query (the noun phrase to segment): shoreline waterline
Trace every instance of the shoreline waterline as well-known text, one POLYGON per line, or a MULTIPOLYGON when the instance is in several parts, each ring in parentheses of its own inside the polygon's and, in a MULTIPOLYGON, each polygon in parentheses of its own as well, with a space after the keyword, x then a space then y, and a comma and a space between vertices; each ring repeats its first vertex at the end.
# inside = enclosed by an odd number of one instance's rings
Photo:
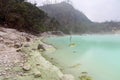
POLYGON ((71 77, 68 79, 73 80, 74 80, 74 77, 70 74, 65 74, 55 65, 44 56, 43 57, 44 52, 50 53, 55 51, 55 48, 52 46, 45 43, 41 41, 42 37, 38 38, 36 38, 38 39, 34 41, 29 45, 31 46, 27 48, 23 48, 22 51, 26 54, 28 55, 28 61, 25 63, 31 65, 31 71, 30 69, 29 73, 37 72, 36 71, 41 73, 42 77, 38 78, 44 80, 49 80, 47 79, 52 80, 64 80, 64 78, 66 78, 71 77), (43 46, 45 49, 45 51, 42 51, 37 49, 39 44, 43 46))

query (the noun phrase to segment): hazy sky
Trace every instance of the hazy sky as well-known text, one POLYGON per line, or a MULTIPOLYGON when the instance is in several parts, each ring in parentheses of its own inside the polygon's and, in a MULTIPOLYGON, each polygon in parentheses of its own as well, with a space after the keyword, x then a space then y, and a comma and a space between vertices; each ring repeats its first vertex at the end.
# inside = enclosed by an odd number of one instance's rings
MULTIPOLYGON (((120 21, 120 0, 71 0, 73 6, 77 9, 81 11, 91 20, 97 22, 102 22, 107 20, 108 21, 114 20, 115 21, 120 21)), ((44 0, 29 0, 27 1, 35 2, 39 5, 40 5, 44 2, 46 1, 44 0)), ((55 0, 48 0, 54 2, 55 0)), ((59 2, 63 0, 58 0, 57 1, 57 2, 60 1, 59 2)))

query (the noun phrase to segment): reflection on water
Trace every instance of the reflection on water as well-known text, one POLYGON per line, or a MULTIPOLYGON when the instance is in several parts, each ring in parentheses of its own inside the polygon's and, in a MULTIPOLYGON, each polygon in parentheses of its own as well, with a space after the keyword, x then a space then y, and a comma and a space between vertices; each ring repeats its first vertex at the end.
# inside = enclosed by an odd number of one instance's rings
POLYGON ((94 80, 120 80, 120 37, 118 34, 117 36, 113 35, 84 35, 82 36, 72 36, 71 43, 69 37, 70 36, 58 37, 51 37, 44 40, 46 42, 50 44, 51 44, 57 48, 58 49, 54 52, 50 54, 47 54, 47 56, 51 57, 55 60, 52 60, 57 63, 61 66, 63 67, 64 72, 69 73, 71 73, 75 75, 76 76, 76 80, 80 80, 78 78, 81 74, 83 72, 87 72, 93 79, 94 80))

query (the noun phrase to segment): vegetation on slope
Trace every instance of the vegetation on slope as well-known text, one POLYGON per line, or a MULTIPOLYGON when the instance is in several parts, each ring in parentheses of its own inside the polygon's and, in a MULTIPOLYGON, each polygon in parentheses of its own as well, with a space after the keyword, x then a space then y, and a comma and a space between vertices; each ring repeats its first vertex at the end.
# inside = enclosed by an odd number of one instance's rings
POLYGON ((48 31, 54 31, 58 30, 68 34, 71 33, 77 34, 82 33, 96 33, 107 32, 111 32, 111 31, 120 29, 120 23, 118 22, 111 22, 97 23, 93 22, 86 17, 83 13, 75 9, 71 4, 64 2, 59 3, 55 4, 49 4, 42 6, 38 8, 36 5, 37 4, 32 4, 23 0, 0 0, 0 25, 4 25, 4 26, 13 28, 17 29, 21 31, 24 31, 38 33, 48 31))
POLYGON ((47 31, 56 30, 57 28, 56 26, 60 25, 59 24, 53 17, 52 19, 48 17, 46 13, 38 8, 37 8, 35 4, 32 4, 28 2, 26 2, 23 0, 0 0, 0 24, 5 25, 7 27, 16 28, 14 29, 29 31, 27 32, 32 32, 37 33, 47 31))
POLYGON ((85 28, 84 30, 84 27, 86 23, 91 23, 91 21, 81 12, 77 10, 70 4, 66 2, 63 2, 55 4, 50 4, 39 7, 41 9, 47 13, 48 13, 48 16, 53 17, 58 21, 59 21, 59 22, 61 25, 62 26, 58 28, 64 32, 64 33, 77 32, 84 32, 85 28))
POLYGON ((70 4, 66 2, 60 2, 62 3, 53 4, 49 4, 42 6, 40 6, 40 10, 41 9, 47 13, 48 13, 49 18, 50 17, 54 17, 60 24, 62 26, 58 28, 63 31, 65 33, 70 33, 70 32, 74 34, 87 33, 99 33, 112 32, 115 28, 115 30, 120 29, 120 24, 119 22, 115 22, 111 21, 112 22, 107 22, 101 23, 93 22, 86 17, 83 13, 77 10, 70 4))

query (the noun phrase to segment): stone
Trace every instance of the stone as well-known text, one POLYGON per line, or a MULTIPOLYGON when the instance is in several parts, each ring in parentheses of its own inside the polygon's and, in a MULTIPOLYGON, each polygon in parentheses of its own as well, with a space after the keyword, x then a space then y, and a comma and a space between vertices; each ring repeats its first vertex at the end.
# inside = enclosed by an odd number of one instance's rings
POLYGON ((24 64, 22 68, 23 68, 24 71, 30 71, 31 68, 30 64, 24 64))
POLYGON ((7 67, 6 69, 5 67, 5 71, 9 70, 11 69, 7 67))
POLYGON ((2 73, 0 71, 0 76, 2 76, 2 73))
POLYGON ((52 60, 55 58, 50 58, 52 60))
POLYGON ((23 50, 19 49, 17 50, 15 51, 17 52, 21 52, 23 50))
POLYGON ((37 49, 41 51, 45 51, 45 48, 42 46, 44 45, 38 44, 38 48, 37 49))
POLYGON ((2 75, 6 75, 6 72, 2 72, 2 75))
POLYGON ((35 79, 36 78, 41 77, 41 72, 39 71, 35 71, 34 74, 35 79))
POLYGON ((32 48, 33 52, 34 51, 38 50, 36 48, 32 48))
POLYGON ((15 49, 16 48, 19 48, 23 46, 21 45, 23 44, 18 43, 14 44, 15 49))
POLYGON ((80 80, 92 80, 92 78, 90 76, 89 77, 87 72, 82 72, 80 76, 79 75, 80 80))
POLYGON ((30 38, 26 37, 26 41, 29 42, 31 41, 30 38))
POLYGON ((4 40, 0 35, 0 42, 4 42, 4 40))
POLYGON ((39 62, 38 64, 37 62, 36 66, 40 66, 39 62))
POLYGON ((81 79, 79 80, 92 80, 92 78, 91 77, 86 75, 85 77, 85 75, 83 76, 78 77, 81 79))
POLYGON ((24 47, 30 47, 30 45, 29 44, 25 44, 24 47))
POLYGON ((73 75, 69 74, 64 74, 61 78, 60 80, 75 80, 73 75))

